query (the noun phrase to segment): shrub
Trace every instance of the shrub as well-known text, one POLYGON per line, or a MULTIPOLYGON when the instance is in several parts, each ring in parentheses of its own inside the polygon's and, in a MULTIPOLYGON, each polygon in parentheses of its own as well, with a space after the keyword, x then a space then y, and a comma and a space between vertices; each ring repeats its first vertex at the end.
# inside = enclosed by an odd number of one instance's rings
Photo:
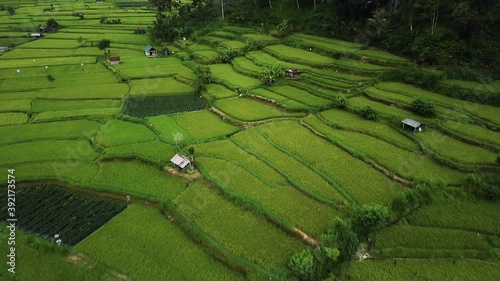
POLYGON ((333 99, 333 103, 336 109, 337 108, 342 109, 346 107, 347 101, 346 97, 345 96, 341 94, 342 95, 337 96, 333 99))
POLYGON ((271 86, 276 84, 276 80, 282 77, 284 72, 283 68, 280 64, 276 64, 270 67, 265 67, 262 72, 261 76, 261 80, 267 85, 271 86))
POLYGON ((495 202, 500 199, 500 175, 496 174, 472 174, 467 176, 463 186, 467 192, 477 198, 495 202))
POLYGON ((425 117, 433 117, 435 114, 435 109, 433 103, 429 102, 430 101, 425 101, 419 98, 417 98, 411 103, 412 111, 414 112, 425 117))
POLYGON ((428 89, 432 89, 436 87, 440 79, 438 75, 432 73, 426 72, 420 69, 414 65, 409 65, 405 67, 392 70, 388 70, 379 75, 378 78, 381 81, 386 81, 401 82, 428 89))
POLYGON ((309 280, 313 272, 314 258, 310 250, 304 250, 298 253, 297 253, 290 258, 288 265, 289 269, 301 280, 309 280))
POLYGON ((370 120, 376 120, 377 118, 377 114, 375 110, 371 107, 370 106, 366 106, 359 110, 359 114, 364 118, 370 120))
POLYGON ((388 208, 380 205, 364 205, 355 209, 354 208, 353 217, 354 227, 360 236, 365 237, 370 233, 376 230, 380 226, 387 222, 390 218, 390 213, 388 208))
POLYGON ((102 39, 102 40, 98 42, 98 49, 101 50, 105 50, 105 49, 110 47, 110 43, 111 43, 110 39, 102 39))
POLYGON ((351 221, 348 219, 339 218, 335 218, 328 228, 326 232, 321 235, 320 239, 324 247, 334 247, 338 248, 340 252, 339 259, 341 262, 348 261, 356 251, 359 241, 357 234, 354 231, 351 221))

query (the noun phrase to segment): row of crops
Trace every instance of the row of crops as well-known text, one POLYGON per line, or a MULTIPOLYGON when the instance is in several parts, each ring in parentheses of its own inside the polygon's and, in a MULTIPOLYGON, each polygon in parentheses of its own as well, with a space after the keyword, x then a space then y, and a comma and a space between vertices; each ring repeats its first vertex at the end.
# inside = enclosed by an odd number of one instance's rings
MULTIPOLYGON (((69 191, 62 187, 41 185, 39 186, 28 186, 18 189, 16 196, 16 218, 19 223, 19 227, 24 230, 52 240, 57 234, 64 244, 72 246, 77 244, 123 210, 127 206, 120 202, 93 198, 88 196, 69 191)), ((0 219, 6 222, 7 209, 7 205, 3 204, 1 210, 2 217, 0 219)), ((7 193, 3 192, 0 199, 5 202, 7 193)))

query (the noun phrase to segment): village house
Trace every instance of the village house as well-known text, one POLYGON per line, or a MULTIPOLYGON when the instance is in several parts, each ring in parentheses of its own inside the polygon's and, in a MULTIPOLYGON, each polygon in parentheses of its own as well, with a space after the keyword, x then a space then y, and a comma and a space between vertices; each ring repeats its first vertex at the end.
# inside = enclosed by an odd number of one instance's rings
POLYGON ((43 37, 44 36, 40 33, 32 33, 29 35, 33 38, 37 38, 36 39, 43 37))
POLYGON ((0 52, 7 52, 9 50, 8 46, 0 46, 0 52))
POLYGON ((113 57, 109 57, 109 59, 108 59, 111 65, 121 64, 120 63, 121 60, 119 56, 115 56, 113 57))
POLYGON ((150 58, 154 58, 158 56, 158 52, 150 45, 149 45, 144 48, 145 55, 149 57, 150 58))

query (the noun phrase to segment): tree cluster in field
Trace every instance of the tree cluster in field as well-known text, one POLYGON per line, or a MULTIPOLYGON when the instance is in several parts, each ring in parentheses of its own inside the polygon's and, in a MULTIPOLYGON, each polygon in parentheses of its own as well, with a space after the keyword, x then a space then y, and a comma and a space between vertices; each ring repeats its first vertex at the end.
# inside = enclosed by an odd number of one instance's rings
POLYGON ((360 240, 367 239, 369 234, 375 231, 388 222, 391 217, 390 208, 379 205, 363 205, 354 207, 347 218, 335 218, 324 233, 320 237, 321 244, 313 249, 304 250, 292 256, 289 260, 288 266, 292 273, 296 277, 300 280, 315 281, 333 277, 334 272, 338 270, 341 263, 351 260, 357 249, 360 240))
POLYGON ((3 5, 5 6, 0 6, 0 11, 6 11, 6 14, 10 16, 15 14, 15 9, 12 7, 8 5, 3 5))

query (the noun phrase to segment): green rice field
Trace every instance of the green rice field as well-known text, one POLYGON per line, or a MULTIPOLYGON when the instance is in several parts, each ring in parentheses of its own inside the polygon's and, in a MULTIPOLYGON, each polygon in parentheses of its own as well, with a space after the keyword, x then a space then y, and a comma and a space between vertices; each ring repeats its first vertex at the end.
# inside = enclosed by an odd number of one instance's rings
MULTIPOLYGON (((265 3, 250 14, 239 13, 258 3, 225 3, 225 19, 220 19, 220 5, 183 0, 161 13, 169 19, 190 23, 182 30, 170 26, 177 37, 167 42, 151 34, 158 16, 147 0, 65 1, 5 0, 0 6, 0 47, 10 47, 0 54, 0 165, 7 180, 0 184, 1 193, 19 195, 15 208, 22 208, 21 195, 35 185, 45 193, 54 185, 67 192, 84 193, 87 199, 78 211, 70 199, 56 196, 24 219, 35 225, 48 220, 47 225, 72 225, 81 219, 75 212, 101 217, 98 202, 109 200, 126 208, 88 236, 89 221, 83 219, 76 246, 63 236, 59 247, 52 233, 16 228, 16 275, 10 275, 6 250, 0 257, 0 280, 69 281, 119 280, 123 281, 180 280, 260 281, 269 280, 498 280, 498 259, 500 243, 499 207, 496 192, 500 146, 500 107, 463 100, 398 82, 384 81, 377 75, 413 64, 413 60, 372 47, 387 44, 384 36, 370 43, 354 34, 356 43, 304 33, 290 9, 300 4, 300 12, 315 22, 330 3, 316 2, 318 12, 306 3, 265 3), (301 251, 313 253, 312 271, 331 271, 330 277, 319 278, 297 274, 291 266, 290 258, 301 251), (411 111, 411 104, 417 97, 435 104, 436 115, 427 119, 411 111), (53 17, 62 27, 35 40, 29 36, 53 17), (403 131, 400 121, 409 117, 425 124, 423 131, 403 131), (358 112, 368 105, 378 113, 376 120, 365 120, 358 112), (215 8, 217 21, 190 26, 215 8), (161 54, 150 58, 143 51, 150 44, 161 54), (271 82, 263 71, 272 67, 278 70, 271 82), (342 252, 349 245, 358 252, 351 259, 342 252), (302 74, 287 78, 285 71, 296 67, 302 74), (110 46, 102 50, 97 47, 100 40, 110 39, 110 46), (254 26, 236 26, 230 21, 257 22, 254 26), (331 259, 337 248, 341 249, 342 263, 331 259), (464 185, 470 178, 481 180, 477 187, 464 185), (261 24, 257 14, 263 9, 269 12, 261 24), (7 4, 15 9, 15 15, 6 15, 7 4), (112 62, 109 57, 120 57, 120 64, 112 62), (384 218, 387 210, 387 219, 377 225, 379 215, 384 218), (290 20, 281 22, 282 15, 289 15, 290 20), (360 241, 351 244, 355 232, 360 241), (364 261, 357 260, 366 253, 370 256, 364 261), (180 12, 181 18, 169 17, 180 12)), ((499 94, 497 82, 482 83, 447 79, 449 71, 437 66, 440 79, 435 91, 443 92, 452 88, 489 96, 499 94)), ((326 17, 319 32, 336 33, 338 29, 368 31, 352 22, 333 27, 326 17)), ((6 218, 0 222, 0 243, 8 243, 11 236, 6 218)), ((0 209, 11 208, 6 199, 0 209)))

